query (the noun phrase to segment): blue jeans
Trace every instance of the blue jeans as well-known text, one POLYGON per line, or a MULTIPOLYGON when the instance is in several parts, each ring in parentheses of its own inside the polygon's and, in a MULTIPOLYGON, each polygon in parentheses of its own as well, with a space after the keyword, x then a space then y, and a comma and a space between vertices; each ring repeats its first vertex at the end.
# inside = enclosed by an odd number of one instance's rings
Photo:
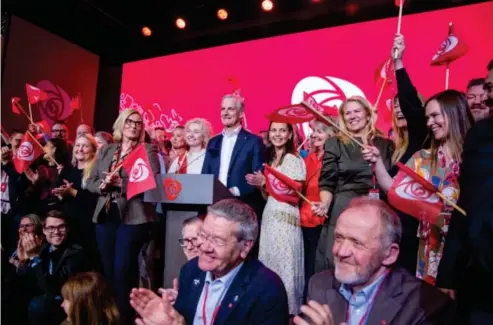
POLYGON ((129 295, 132 289, 138 285, 139 268, 138 261, 138 256, 140 251, 145 243, 149 238, 149 228, 150 224, 130 225, 121 223, 119 216, 115 216, 114 209, 110 209, 109 215, 105 217, 102 223, 96 225, 96 237, 105 274, 113 289, 116 302, 123 320, 122 324, 133 324, 133 317, 134 313, 129 301, 129 295))

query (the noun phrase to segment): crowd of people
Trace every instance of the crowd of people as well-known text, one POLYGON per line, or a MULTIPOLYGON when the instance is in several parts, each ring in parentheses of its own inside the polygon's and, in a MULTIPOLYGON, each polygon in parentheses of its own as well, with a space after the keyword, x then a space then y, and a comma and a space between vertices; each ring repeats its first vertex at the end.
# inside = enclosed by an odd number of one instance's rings
POLYGON ((296 126, 276 120, 269 121, 269 128, 256 135, 241 126, 246 104, 235 93, 222 97, 220 113, 223 130, 215 136, 209 121, 197 117, 174 129, 169 139, 163 128, 145 128, 143 117, 136 109, 123 109, 114 123, 112 135, 82 124, 77 127, 74 143, 65 122, 57 120, 48 131, 33 123, 27 128, 44 146, 42 155, 20 174, 12 163, 26 130, 12 130, 9 142, 2 144, 2 238, 2 320, 5 324, 138 325, 228 324, 301 325, 410 324, 493 324, 493 301, 488 289, 493 289, 493 138, 493 60, 487 65, 487 77, 472 79, 465 90, 445 90, 425 100, 417 90, 403 64, 404 36, 397 34, 392 48, 398 93, 393 100, 392 138, 376 127, 377 113, 364 97, 349 97, 338 107, 337 129, 315 119, 308 141, 302 142, 296 126), (120 165, 141 142, 145 144, 151 174, 213 174, 230 192, 232 197, 209 205, 206 215, 185 219, 179 244, 188 260, 171 288, 163 288, 159 274, 143 282, 145 270, 163 263, 162 244, 154 245, 155 252, 144 252, 152 241, 164 243, 162 226, 167 207, 145 202, 142 194, 127 199, 128 174, 120 165), (398 163, 405 164, 468 213, 466 217, 445 201, 437 222, 416 219, 388 202, 387 195, 399 170, 398 163), (268 166, 301 183, 303 200, 288 203, 271 194, 263 167, 268 166))

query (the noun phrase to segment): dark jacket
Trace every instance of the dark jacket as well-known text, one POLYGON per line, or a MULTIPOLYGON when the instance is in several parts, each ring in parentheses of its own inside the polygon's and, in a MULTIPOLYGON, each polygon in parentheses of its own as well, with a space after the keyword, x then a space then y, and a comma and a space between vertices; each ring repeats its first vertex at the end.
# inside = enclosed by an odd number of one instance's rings
MULTIPOLYGON (((247 260, 243 265, 226 293, 214 323, 214 325, 222 325, 226 324, 233 325, 251 324, 260 325, 287 325, 289 316, 286 291, 280 277, 257 260, 247 260)), ((194 319, 200 297, 204 286, 206 273, 198 267, 198 257, 184 265, 180 273, 179 282, 179 293, 174 307, 185 319, 187 324, 192 324, 194 319)))
MULTIPOLYGON (((455 314, 455 306, 453 301, 437 289, 424 282, 402 269, 398 268, 391 271, 384 281, 374 301, 368 316, 367 325, 411 325, 452 324, 455 314)), ((327 304, 331 311, 335 325, 345 321, 348 304, 346 300, 339 291, 341 284, 336 280, 332 271, 325 271, 315 275, 310 279, 307 300, 314 300, 322 304, 327 304)))

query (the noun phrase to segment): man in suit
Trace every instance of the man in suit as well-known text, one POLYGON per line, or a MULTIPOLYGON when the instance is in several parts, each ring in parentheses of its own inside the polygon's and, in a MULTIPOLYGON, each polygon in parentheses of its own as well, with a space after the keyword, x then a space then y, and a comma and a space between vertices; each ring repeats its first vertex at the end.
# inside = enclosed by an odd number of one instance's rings
POLYGON ((244 102, 242 98, 237 95, 227 95, 223 97, 221 107, 221 120, 224 127, 222 133, 211 139, 208 144, 202 171, 202 174, 213 174, 230 190, 232 194, 251 206, 260 218, 262 211, 261 201, 259 202, 261 195, 259 191, 247 183, 245 176, 261 170, 264 162, 264 150, 261 138, 243 129, 241 123, 244 113, 244 102))
MULTIPOLYGON (((457 294, 458 310, 458 316, 457 324, 465 325, 472 324, 493 324, 493 297, 484 293, 493 291, 493 203, 491 199, 493 191, 493 115, 474 124, 468 132, 464 142, 459 182, 461 191, 458 203, 467 213, 466 217, 455 211, 452 216, 444 252, 439 267, 436 285, 453 297, 457 294)), ((493 107, 493 59, 489 65, 489 73, 485 86, 490 106, 493 107)))
POLYGON ((236 325, 246 324, 265 325, 287 325, 289 316, 286 290, 280 278, 256 259, 245 260, 258 235, 258 226, 255 213, 249 206, 235 199, 225 199, 209 207, 207 215, 194 243, 199 249, 199 256, 185 264, 180 273, 178 293, 175 304, 172 306, 165 292, 161 298, 148 290, 141 288, 132 290, 130 303, 142 318, 136 320, 136 324, 175 325, 197 325, 208 324, 221 325, 225 324, 236 325))
POLYGON ((346 210, 340 215, 335 228, 335 242, 333 248, 335 270, 318 273, 311 278, 308 292, 307 305, 300 308, 306 319, 296 316, 294 322, 298 325, 337 325, 341 324, 398 325, 452 324, 455 308, 452 300, 443 293, 400 268, 392 268, 399 254, 399 243, 402 232, 399 217, 383 201, 366 198, 353 199, 346 210))

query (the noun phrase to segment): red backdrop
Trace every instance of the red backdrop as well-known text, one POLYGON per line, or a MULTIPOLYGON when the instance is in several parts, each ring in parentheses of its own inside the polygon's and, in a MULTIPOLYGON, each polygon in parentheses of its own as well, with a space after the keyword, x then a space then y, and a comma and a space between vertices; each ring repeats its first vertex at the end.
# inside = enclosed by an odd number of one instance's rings
MULTIPOLYGON (((220 99, 233 88, 227 81, 230 76, 236 77, 245 100, 248 128, 255 132, 268 127, 264 115, 277 107, 301 101, 303 91, 316 94, 317 101, 325 100, 329 106, 339 104, 341 97, 362 94, 374 104, 380 89, 374 84, 374 76, 378 65, 389 56, 398 18, 387 19, 258 40, 167 56, 125 64, 123 68, 121 108, 154 105, 159 107, 163 113, 161 121, 167 129, 194 117, 203 117, 210 120, 216 132, 221 129, 220 116, 220 99)), ((403 16, 402 26, 407 48, 404 59, 405 65, 419 91, 427 98, 445 87, 445 67, 430 67, 431 59, 448 33, 448 22, 453 21, 455 34, 471 48, 466 55, 451 64, 450 77, 450 88, 464 90, 469 79, 486 76, 486 64, 493 58, 493 30, 491 26, 491 14, 493 10, 493 1, 479 4, 419 14, 403 16)), ((390 126, 380 113, 378 127, 386 130, 390 126)), ((386 109, 386 95, 378 108, 379 113, 386 109)))

